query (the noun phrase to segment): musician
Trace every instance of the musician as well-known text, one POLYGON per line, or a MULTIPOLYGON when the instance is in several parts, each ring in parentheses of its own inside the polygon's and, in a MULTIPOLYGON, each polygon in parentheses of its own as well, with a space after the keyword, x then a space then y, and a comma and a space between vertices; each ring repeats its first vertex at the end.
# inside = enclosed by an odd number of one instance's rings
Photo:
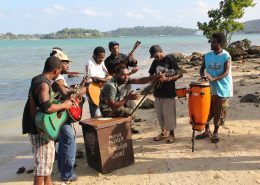
MULTIPOLYGON (((61 174, 61 180, 66 181, 73 181, 77 180, 77 176, 74 171, 74 167, 76 155, 76 145, 75 134, 73 126, 71 122, 67 121, 64 125, 61 126, 60 134, 59 136, 58 157, 58 168, 61 174)), ((64 76, 68 71, 69 69, 69 63, 71 62, 68 58, 66 54, 59 48, 53 48, 50 54, 51 56, 55 56, 59 58, 62 62, 62 68, 61 73, 52 85, 54 90, 59 93, 62 99, 66 99, 73 93, 74 93, 72 88, 69 88, 64 76)), ((79 94, 83 95, 86 91, 86 87, 82 88, 79 94)))
POLYGON ((117 66, 113 78, 104 85, 101 91, 100 98, 100 109, 103 117, 127 117, 131 115, 132 109, 125 107, 126 102, 130 100, 137 100, 138 98, 137 94, 133 93, 134 92, 127 93, 128 89, 128 84, 144 84, 157 79, 161 78, 161 74, 156 75, 152 75, 148 77, 138 78, 140 79, 129 78, 129 70, 124 66, 117 66))
POLYGON ((54 141, 48 141, 44 140, 41 134, 37 130, 35 125, 35 119, 36 111, 40 110, 46 113, 51 113, 70 108, 72 105, 72 100, 67 100, 60 104, 52 104, 51 97, 52 93, 51 80, 55 80, 59 75, 62 69, 62 63, 59 58, 55 57, 49 57, 46 61, 42 74, 37 76, 32 79, 27 101, 24 109, 22 125, 23 129, 23 134, 28 134, 31 143, 33 148, 34 174, 34 185, 42 185, 42 183, 50 185, 52 184, 51 177, 55 153, 54 141))
POLYGON ((155 103, 155 108, 160 126, 162 131, 158 136, 154 137, 154 141, 158 141, 167 138, 167 143, 173 143, 175 140, 175 136, 174 131, 176 127, 176 104, 175 99, 176 95, 175 90, 175 81, 182 77, 182 73, 177 63, 175 58, 171 55, 165 55, 162 49, 159 45, 153 45, 149 50, 150 54, 150 58, 154 58, 149 70, 150 75, 157 74, 161 72, 166 72, 169 70, 174 70, 175 75, 167 77, 164 75, 159 86, 154 89, 155 103), (169 136, 168 134, 169 131, 169 136))
MULTIPOLYGON (((99 46, 100 47, 96 47, 93 52, 93 56, 88 61, 86 66, 88 75, 94 83, 97 83, 102 84, 108 81, 109 80, 108 76, 108 72, 104 64, 105 53, 105 49, 103 47, 99 46)), ((91 117, 101 116, 101 114, 98 106, 94 104, 91 100, 91 98, 88 98, 89 106, 90 113, 91 117)))
POLYGON ((208 118, 208 122, 205 127, 205 132, 195 137, 197 139, 202 139, 206 138, 210 136, 209 122, 213 117, 214 127, 212 142, 215 143, 219 143, 218 130, 220 125, 224 125, 225 119, 227 115, 228 99, 233 96, 233 83, 231 71, 231 57, 229 53, 222 48, 225 46, 226 40, 224 33, 213 33, 211 41, 211 51, 205 54, 203 62, 200 69, 200 74, 202 78, 205 78, 210 81, 211 91, 211 102, 210 113, 208 118))
POLYGON ((116 66, 119 65, 123 65, 127 67, 127 68, 132 67, 133 67, 130 73, 131 74, 136 73, 138 70, 137 65, 137 61, 134 57, 133 54, 129 56, 126 55, 122 53, 120 53, 119 43, 116 41, 112 41, 110 42, 109 43, 109 51, 111 52, 110 56, 105 59, 105 65, 108 71, 111 76, 114 74, 116 66))

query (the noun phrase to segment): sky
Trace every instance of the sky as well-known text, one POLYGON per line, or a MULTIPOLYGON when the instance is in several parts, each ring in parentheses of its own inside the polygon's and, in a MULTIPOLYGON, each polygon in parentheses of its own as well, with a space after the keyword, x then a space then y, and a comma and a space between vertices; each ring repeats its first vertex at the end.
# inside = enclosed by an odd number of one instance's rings
MULTIPOLYGON (((56 32, 64 28, 74 28, 97 29, 101 31, 108 31, 123 27, 146 26, 177 26, 187 28, 193 28, 197 29, 197 21, 203 22, 208 21, 207 11, 211 9, 218 8, 219 1, 215 0, 131 0, 94 0, 90 1, 84 0, 1 0, 0 7, 0 33, 12 32, 16 34, 20 33, 24 34, 45 33, 49 33, 56 32)), ((244 16, 241 21, 260 19, 260 0, 254 0, 256 6, 252 8, 247 8, 244 16)))

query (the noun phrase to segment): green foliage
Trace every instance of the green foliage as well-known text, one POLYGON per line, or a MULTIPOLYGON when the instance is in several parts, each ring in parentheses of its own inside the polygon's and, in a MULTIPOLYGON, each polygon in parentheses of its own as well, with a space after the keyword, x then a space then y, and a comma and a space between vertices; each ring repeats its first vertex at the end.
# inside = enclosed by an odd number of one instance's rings
POLYGON ((194 34, 198 31, 197 30, 178 27, 164 26, 156 27, 152 27, 136 26, 138 27, 128 28, 121 28, 108 32, 108 34, 114 37, 123 36, 165 36, 184 35, 189 35, 194 34))
POLYGON ((65 28, 55 33, 46 34, 41 37, 43 39, 62 39, 79 38, 86 38, 101 37, 102 35, 100 31, 96 30, 87 29, 77 28, 71 29, 65 28))
POLYGON ((210 19, 209 23, 203 22, 204 23, 199 22, 197 23, 199 30, 202 30, 204 35, 209 39, 210 39, 213 33, 218 32, 223 32, 225 35, 228 42, 229 43, 234 32, 243 30, 244 28, 244 24, 238 21, 238 20, 242 18, 244 14, 245 8, 252 7, 255 5, 253 1, 254 0, 222 0, 224 1, 220 1, 218 9, 213 9, 208 11, 208 15, 210 19))
POLYGON ((65 28, 55 33, 43 34, 33 34, 35 35, 21 34, 15 35, 9 32, 9 33, 4 34, 0 34, 0 39, 61 39, 82 38, 92 38, 105 37, 136 36, 164 36, 185 35, 190 35, 194 34, 198 31, 197 30, 178 27, 165 26, 157 27, 149 27, 137 26, 139 27, 129 28, 120 28, 116 30, 105 32, 99 32, 101 31, 94 29, 96 30, 77 28, 72 29, 66 28, 65 28))

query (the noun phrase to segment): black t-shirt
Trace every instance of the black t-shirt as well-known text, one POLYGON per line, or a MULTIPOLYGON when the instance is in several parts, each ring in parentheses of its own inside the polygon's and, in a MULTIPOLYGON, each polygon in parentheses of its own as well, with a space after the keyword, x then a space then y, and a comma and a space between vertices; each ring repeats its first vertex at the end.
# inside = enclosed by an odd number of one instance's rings
POLYGON ((113 75, 115 71, 116 66, 120 64, 124 64, 127 67, 135 67, 138 65, 136 64, 130 59, 128 59, 127 55, 123 54, 124 53, 119 53, 119 54, 118 58, 114 58, 114 57, 111 52, 111 55, 105 59, 105 62, 104 62, 107 69, 110 75, 113 75))
MULTIPOLYGON (((174 56, 170 55, 165 55, 163 59, 160 61, 154 60, 149 70, 150 75, 157 74, 158 74, 163 71, 174 70, 175 72, 175 73, 180 70, 180 69, 174 56)), ((160 83, 162 84, 157 87, 159 88, 155 88, 154 92, 154 96, 156 97, 171 98, 176 97, 175 86, 175 81, 169 81, 171 82, 160 83)))
POLYGON ((48 84, 50 89, 49 94, 51 95, 52 90, 51 89, 51 82, 41 74, 41 75, 36 76, 32 79, 31 84, 28 95, 28 99, 25 106, 23 114, 22 127, 23 134, 28 134, 26 133, 34 134, 38 134, 35 123, 35 118, 32 118, 30 108, 30 95, 31 95, 33 100, 34 100, 36 106, 40 108, 40 104, 38 95, 35 94, 34 91, 41 83, 46 83, 48 84))

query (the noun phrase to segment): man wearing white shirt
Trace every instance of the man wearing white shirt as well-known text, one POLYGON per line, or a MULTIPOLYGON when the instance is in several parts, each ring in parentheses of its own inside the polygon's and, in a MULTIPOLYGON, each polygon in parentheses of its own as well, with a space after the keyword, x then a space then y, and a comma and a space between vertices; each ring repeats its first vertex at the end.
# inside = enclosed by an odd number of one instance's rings
MULTIPOLYGON (((108 74, 108 72, 104 64, 105 54, 105 50, 103 47, 99 46, 94 49, 93 55, 88 61, 86 67, 89 78, 95 83, 104 83, 109 80, 106 78, 108 74)), ((89 108, 91 117, 101 116, 101 114, 98 106, 95 105, 89 98, 88 100, 89 104, 89 108)))

